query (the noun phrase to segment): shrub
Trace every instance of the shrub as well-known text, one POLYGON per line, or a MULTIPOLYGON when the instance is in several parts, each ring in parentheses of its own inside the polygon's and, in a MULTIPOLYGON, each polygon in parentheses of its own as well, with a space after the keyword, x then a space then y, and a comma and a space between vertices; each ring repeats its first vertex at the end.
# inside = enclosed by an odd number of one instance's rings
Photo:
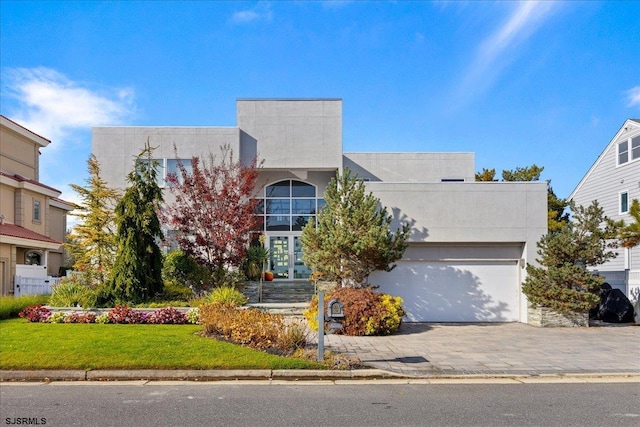
POLYGON ((43 305, 48 303, 49 295, 26 295, 21 297, 7 296, 0 297, 0 320, 18 317, 20 312, 27 307, 40 304, 43 305))
POLYGON ((187 300, 195 295, 200 295, 204 289, 210 285, 211 281, 211 272, 206 268, 199 265, 193 257, 187 255, 180 250, 175 250, 168 253, 163 259, 162 276, 165 283, 165 287, 164 294, 172 292, 179 288, 187 289, 190 295, 185 298, 183 296, 175 297, 177 296, 166 297, 166 299, 183 299, 187 300))
POLYGON ((226 269, 222 269, 222 270, 214 272, 213 277, 213 284, 216 288, 223 287, 228 287, 235 288, 243 286, 245 282, 245 277, 243 273, 239 271, 230 270, 226 269))
POLYGON ((109 323, 132 324, 140 324, 147 323, 147 314, 143 312, 134 310, 126 306, 120 305, 116 306, 108 312, 109 323))
MULTIPOLYGON (((399 329, 404 311, 402 307, 402 299, 368 289, 339 288, 325 298, 325 314, 328 300, 335 299, 341 301, 344 306, 345 317, 342 321, 342 328, 335 332, 349 335, 359 336, 368 335, 390 335, 399 329)), ((318 331, 318 299, 314 297, 304 315, 307 319, 310 328, 318 331)))
POLYGON ((136 308, 157 308, 178 307, 189 306, 189 302, 182 300, 170 300, 172 301, 166 300, 168 301, 162 301, 147 303, 143 303, 135 305, 136 308))
POLYGON ((200 306, 200 322, 204 327, 205 333, 221 337, 236 344, 240 344, 259 349, 276 349, 287 352, 286 343, 283 339, 285 328, 283 316, 264 312, 257 309, 237 309, 234 303, 212 303, 200 306))
POLYGON ((188 323, 194 324, 198 324, 199 322, 199 308, 195 307, 191 308, 187 311, 187 315, 188 323))
POLYGON ((52 294, 49 300, 49 305, 57 307, 73 307, 80 306, 85 309, 95 307, 97 298, 96 291, 84 285, 78 280, 75 278, 63 278, 58 285, 54 286, 53 289, 52 294))
POLYGON ((39 304, 37 305, 27 307, 20 312, 18 316, 26 319, 31 322, 47 322, 51 314, 50 310, 43 306, 39 304))
POLYGON ((238 306, 242 306, 248 302, 248 300, 240 291, 233 287, 226 286, 222 286, 215 289, 209 294, 207 298, 208 302, 213 303, 231 303, 238 306))
POLYGON ((309 342, 308 331, 304 324, 298 321, 299 322, 291 322, 286 325, 284 330, 280 335, 278 347, 285 351, 293 353, 298 350, 305 348, 309 342))
POLYGON ((166 282, 165 286, 162 293, 158 299, 162 301, 187 301, 195 296, 195 292, 189 287, 184 285, 177 284, 170 282, 166 282))
POLYGON ((175 308, 171 307, 167 307, 156 310, 148 315, 148 323, 157 324, 183 324, 187 323, 187 315, 179 310, 175 308))

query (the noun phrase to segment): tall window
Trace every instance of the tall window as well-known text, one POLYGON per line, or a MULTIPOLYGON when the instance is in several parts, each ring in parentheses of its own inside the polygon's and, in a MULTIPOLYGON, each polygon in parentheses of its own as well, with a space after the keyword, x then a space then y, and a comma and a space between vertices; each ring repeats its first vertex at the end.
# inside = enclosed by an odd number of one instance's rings
POLYGON ((40 200, 35 200, 34 198, 33 205, 33 221, 36 222, 40 222, 41 220, 41 204, 40 200))
POLYGON ((629 212, 629 199, 628 192, 621 192, 619 195, 619 200, 620 214, 624 214, 629 212))
POLYGON ((283 180, 270 185, 265 188, 264 196, 256 208, 256 213, 260 218, 260 231, 300 231, 310 221, 316 221, 317 212, 324 206, 324 200, 317 197, 316 186, 296 180, 283 180))

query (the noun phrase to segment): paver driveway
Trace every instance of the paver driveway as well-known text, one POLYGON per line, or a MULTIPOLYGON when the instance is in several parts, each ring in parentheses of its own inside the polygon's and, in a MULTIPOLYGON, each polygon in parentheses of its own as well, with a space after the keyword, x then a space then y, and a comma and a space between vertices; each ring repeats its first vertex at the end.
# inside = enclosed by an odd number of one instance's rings
POLYGON ((516 375, 595 373, 640 373, 640 326, 633 325, 579 328, 539 328, 519 323, 455 324, 420 323, 404 323, 398 334, 386 337, 353 337, 337 335, 326 335, 325 348, 353 355, 369 366, 405 374, 418 376, 474 374, 497 375, 511 374, 516 375))

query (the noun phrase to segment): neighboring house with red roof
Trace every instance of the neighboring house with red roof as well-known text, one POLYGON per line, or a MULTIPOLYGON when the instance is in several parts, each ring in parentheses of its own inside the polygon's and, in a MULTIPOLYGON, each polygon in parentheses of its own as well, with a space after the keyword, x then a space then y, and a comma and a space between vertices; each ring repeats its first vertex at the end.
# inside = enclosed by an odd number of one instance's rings
POLYGON ((66 232, 66 213, 74 208, 72 204, 59 199, 60 191, 39 182, 39 162, 40 150, 52 142, 0 114, 0 295, 12 294, 14 290, 14 277, 20 265, 41 265, 48 275, 56 276, 64 263, 64 250, 62 245, 66 232))

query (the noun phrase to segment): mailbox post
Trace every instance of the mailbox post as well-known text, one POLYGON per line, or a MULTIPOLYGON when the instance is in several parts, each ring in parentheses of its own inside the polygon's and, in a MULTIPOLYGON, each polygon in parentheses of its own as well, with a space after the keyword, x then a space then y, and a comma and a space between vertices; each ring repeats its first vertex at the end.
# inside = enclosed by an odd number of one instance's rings
POLYGON ((319 363, 322 363, 324 359, 324 291, 318 291, 318 356, 317 358, 319 363))
POLYGON ((344 306, 339 300, 335 299, 330 300, 327 305, 327 312, 326 317, 324 311, 324 291, 318 291, 318 362, 323 362, 324 358, 324 336, 325 322, 328 322, 327 326, 329 327, 330 333, 339 329, 343 326, 341 322, 344 317, 344 306))

